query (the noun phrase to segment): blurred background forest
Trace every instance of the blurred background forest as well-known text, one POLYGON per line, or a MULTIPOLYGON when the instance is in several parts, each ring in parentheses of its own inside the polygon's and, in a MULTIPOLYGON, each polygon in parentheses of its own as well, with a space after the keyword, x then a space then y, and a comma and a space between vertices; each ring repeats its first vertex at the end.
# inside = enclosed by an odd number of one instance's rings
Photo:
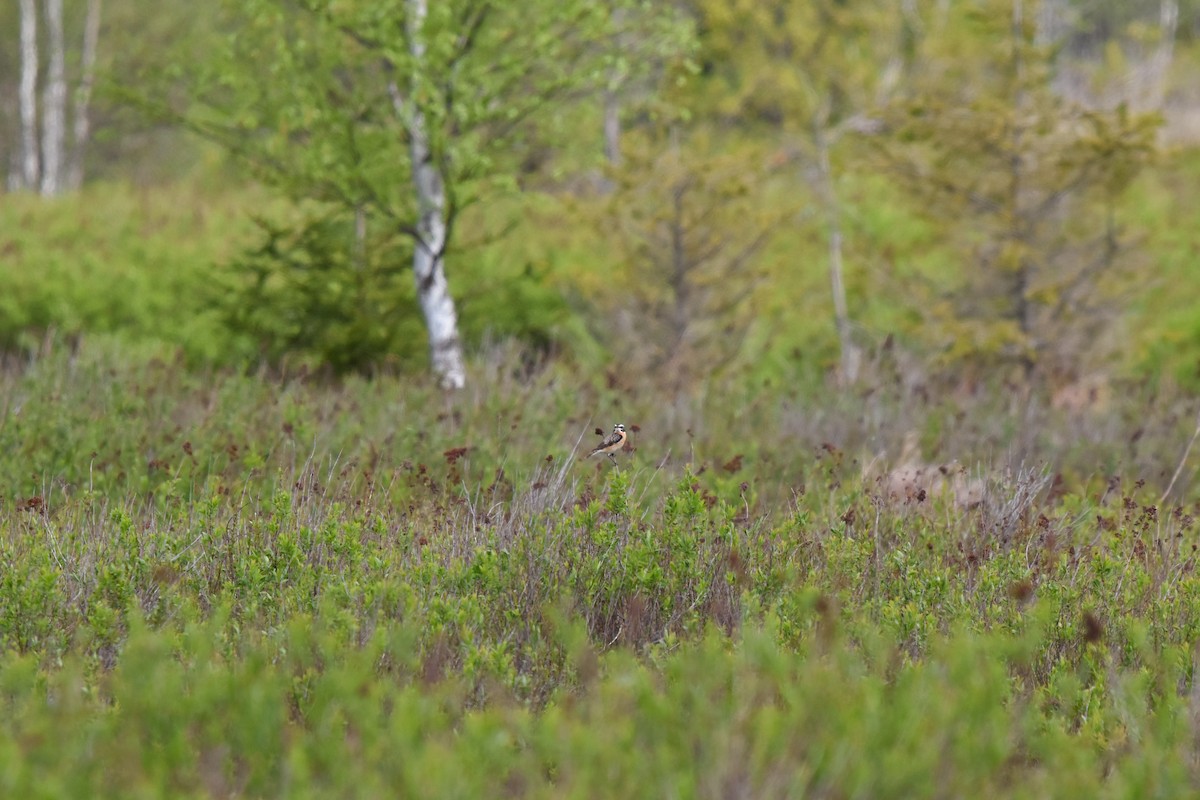
POLYGON ((1041 387, 1065 404, 1093 402, 1120 379, 1200 386, 1200 81, 1200 0, 727 0, 536 2, 515 11, 480 0, 434 4, 352 0, 255 0, 243 3, 23 0, 0 7, 0 286, 0 349, 20 355, 54 342, 109 341, 131 354, 182 359, 195 366, 313 368, 334 372, 427 372, 431 345, 412 266, 433 214, 445 225, 445 273, 468 360, 516 342, 526 369, 552 359, 609 381, 686 391, 721 381, 799 386, 860 381, 883 365, 962 393, 996 381, 1041 387), (421 164, 444 190, 438 205, 422 189, 421 164))

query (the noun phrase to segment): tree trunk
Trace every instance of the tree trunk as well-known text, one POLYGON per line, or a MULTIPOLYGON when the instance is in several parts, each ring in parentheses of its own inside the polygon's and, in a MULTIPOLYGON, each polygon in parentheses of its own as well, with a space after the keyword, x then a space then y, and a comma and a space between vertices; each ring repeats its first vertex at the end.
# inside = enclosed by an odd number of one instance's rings
POLYGON ((38 79, 37 14, 34 0, 20 0, 20 30, 21 64, 19 99, 21 130, 20 168, 18 185, 24 188, 37 188, 40 176, 40 165, 37 135, 38 126, 36 93, 38 79))
POLYGON ((365 206, 360 204, 355 208, 354 223, 354 241, 353 262, 356 269, 360 272, 366 268, 366 247, 367 225, 367 215, 365 206))
POLYGON ((1026 104, 1025 69, 1022 48, 1024 37, 1024 0, 1013 0, 1011 15, 1011 61, 1014 78, 1014 87, 1010 127, 1009 190, 1008 205, 1009 225, 1008 238, 1015 245, 1020 245, 1022 251, 1015 269, 1010 291, 1012 314, 1022 338, 1018 360, 1024 377, 1028 382, 1036 367, 1041 343, 1037 340, 1033 316, 1034 308, 1029 296, 1034 267, 1025 253, 1026 246, 1029 242, 1029 223, 1022 204, 1024 185, 1024 109, 1026 104))
POLYGON ((689 268, 695 264, 689 265, 685 243, 685 223, 684 200, 689 181, 685 179, 676 186, 672 195, 672 215, 670 219, 671 259, 671 271, 669 282, 674 300, 672 318, 672 343, 667 357, 670 362, 677 362, 685 344, 691 315, 690 303, 689 268))
POLYGON ((1067 4, 1066 0, 1044 0, 1037 6, 1036 23, 1034 39, 1035 44, 1042 47, 1056 45, 1063 37, 1066 26, 1067 4))
POLYGON ((82 185, 84 170, 84 156, 90 133, 89 106, 95 77, 95 69, 101 14, 101 0, 88 0, 81 63, 81 72, 80 83, 76 91, 73 113, 73 150, 67 178, 67 187, 72 190, 77 189, 82 185))
MULTIPOLYGON (((410 155, 418 208, 413 267, 418 299, 425 319, 429 337, 432 369, 445 389, 458 389, 465 386, 465 368, 455 306, 449 290, 445 273, 444 256, 447 240, 446 198, 443 177, 433 157, 425 116, 416 102, 410 102, 407 115, 397 87, 392 84, 392 98, 398 112, 407 123, 410 142, 410 155)), ((409 15, 408 27, 410 52, 419 75, 425 52, 423 29, 428 7, 427 0, 407 0, 409 15)))
MULTIPOLYGON (((618 166, 621 161, 621 90, 628 76, 627 70, 619 66, 610 67, 606 89, 603 95, 603 121, 604 153, 607 163, 611 166, 618 166)), ((629 44, 629 35, 620 33, 625 27, 626 14, 624 9, 618 5, 611 11, 611 23, 614 31, 619 31, 613 44, 619 52, 625 51, 629 44)))
POLYGON ((827 137, 823 122, 818 121, 814 123, 813 141, 816 149, 818 189, 826 216, 829 256, 829 270, 835 317, 835 324, 840 344, 840 380, 846 385, 856 383, 861 364, 861 350, 853 340, 844 279, 843 256, 843 238, 840 216, 840 209, 833 177, 827 137))
POLYGON ((57 195, 62 189, 64 159, 66 110, 65 44, 63 26, 63 0, 46 0, 47 37, 49 49, 49 67, 43 102, 43 127, 41 192, 45 196, 57 195))
POLYGON ((1160 40, 1152 60, 1152 87, 1148 94, 1147 108, 1158 110, 1162 108, 1169 83, 1169 75, 1178 24, 1179 10, 1178 0, 1161 0, 1159 20, 1160 40))
POLYGON ((605 93, 604 102, 604 152, 606 160, 610 166, 619 166, 621 159, 620 139, 621 135, 620 104, 616 90, 610 90, 605 93))

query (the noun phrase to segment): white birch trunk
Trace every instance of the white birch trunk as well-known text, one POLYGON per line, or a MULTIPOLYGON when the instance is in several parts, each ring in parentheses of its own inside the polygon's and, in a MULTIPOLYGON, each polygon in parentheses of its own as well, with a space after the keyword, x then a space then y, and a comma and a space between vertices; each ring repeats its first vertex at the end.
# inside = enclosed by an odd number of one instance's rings
POLYGON ((611 90, 605 93, 604 104, 604 119, 603 123, 604 135, 604 151, 607 162, 613 166, 619 166, 621 162, 621 148, 620 143, 621 133, 620 104, 616 90, 611 90))
POLYGON ((40 165, 38 145, 37 104, 36 96, 38 77, 37 14, 34 0, 20 0, 20 31, 21 65, 19 92, 21 135, 19 185, 24 188, 37 188, 40 176, 40 165))
POLYGON ((1169 83, 1169 76, 1178 24, 1179 8, 1178 0, 1161 0, 1159 20, 1160 40, 1152 59, 1152 87, 1149 93, 1149 108, 1157 110, 1162 108, 1165 100, 1169 83))
MULTIPOLYGON (((391 87, 393 103, 408 128, 413 181, 418 209, 413 267, 418 300, 424 316, 429 337, 432 370, 444 388, 457 389, 465 387, 465 369, 461 343, 458 332, 456 308, 450 293, 445 273, 444 256, 447 236, 446 201, 443 178, 433 157, 425 116, 415 101, 406 109, 398 88, 393 83, 391 87)), ((427 0, 407 0, 410 55, 419 74, 425 55, 423 28, 428 9, 427 0)))
POLYGON ((66 136, 66 110, 65 43, 63 27, 63 0, 46 0, 47 37, 49 49, 49 66, 43 101, 43 128, 41 194, 48 196, 58 194, 62 188, 62 174, 66 136))
POLYGON ((862 352, 853 339, 844 279, 843 242, 839 203, 831 165, 828 142, 823 120, 814 123, 814 143, 816 151, 818 190, 826 215, 829 257, 829 271, 836 329, 840 347, 840 378, 844 386, 854 384, 857 380, 861 365, 862 352))
POLYGON ((67 177, 67 187, 74 190, 82 185, 84 170, 84 156, 90 133, 89 107, 95 78, 95 70, 101 15, 101 0, 88 0, 81 62, 81 76, 79 85, 75 93, 73 115, 73 149, 67 177))
MULTIPOLYGON (((604 152, 606 160, 610 166, 618 166, 621 161, 620 139, 622 130, 621 125, 621 91, 626 81, 627 72, 623 67, 614 66, 610 71, 607 88, 603 96, 603 118, 604 152)), ((624 9, 618 5, 611 12, 611 25, 618 33, 614 44, 619 51, 627 51, 631 49, 629 45, 629 36, 621 33, 625 25, 626 14, 624 9)))

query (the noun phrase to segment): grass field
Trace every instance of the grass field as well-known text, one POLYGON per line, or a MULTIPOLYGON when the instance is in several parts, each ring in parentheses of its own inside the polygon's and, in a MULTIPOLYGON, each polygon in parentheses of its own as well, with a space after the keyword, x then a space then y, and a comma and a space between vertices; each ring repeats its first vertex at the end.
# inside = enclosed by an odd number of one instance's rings
POLYGON ((0 794, 12 797, 153 796, 737 797, 1184 796, 1200 782, 1200 693, 1196 681, 1200 613, 1193 459, 1181 460, 1196 421, 1186 395, 1125 385, 1088 410, 1055 410, 1046 398, 996 390, 954 395, 900 380, 880 357, 874 380, 851 393, 717 386, 663 403, 661 395, 586 381, 559 363, 535 367, 505 348, 478 357, 468 391, 444 397, 422 378, 380 376, 372 380, 191 370, 183 364, 143 358, 100 338, 5 365, 0 380, 0 794), (634 449, 615 466, 580 456, 616 420, 632 427, 634 449))

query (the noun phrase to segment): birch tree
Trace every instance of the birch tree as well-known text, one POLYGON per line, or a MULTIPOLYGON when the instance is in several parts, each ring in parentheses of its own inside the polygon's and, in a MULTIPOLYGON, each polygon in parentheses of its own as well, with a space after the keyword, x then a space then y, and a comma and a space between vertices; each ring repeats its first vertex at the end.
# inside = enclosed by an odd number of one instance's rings
MULTIPOLYGON (((431 367, 446 388, 462 388, 465 384, 465 372, 455 304, 450 294, 445 271, 445 255, 448 227, 444 176, 435 161, 427 117, 420 105, 406 97, 395 80, 389 80, 388 89, 397 117, 405 121, 409 139, 410 161, 416 204, 413 268, 418 298, 429 335, 431 367)), ((406 0, 409 17, 407 22, 408 50, 411 60, 414 89, 424 81, 427 70, 425 27, 428 16, 428 0, 406 0)))
POLYGON ((90 133, 89 116, 100 30, 101 0, 88 0, 84 18, 82 46, 79 57, 80 73, 73 95, 73 106, 68 114, 68 102, 71 94, 63 0, 43 0, 41 7, 45 19, 44 36, 39 38, 39 5, 37 0, 19 0, 21 61, 19 92, 20 142, 17 169, 10 182, 14 187, 35 190, 48 197, 79 186, 83 176, 83 156, 90 133), (47 70, 43 74, 40 68, 43 43, 47 70), (73 134, 68 142, 68 123, 73 134), (40 107, 38 101, 39 87, 42 93, 40 107))
POLYGON ((781 132, 786 151, 814 190, 823 213, 834 324, 840 345, 839 376, 845 383, 856 381, 862 350, 855 340, 846 291, 843 224, 834 146, 846 132, 870 127, 870 111, 898 80, 906 51, 917 31, 915 3, 878 0, 849 4, 835 0, 696 0, 703 37, 702 58, 726 91, 716 94, 722 99, 707 111, 718 116, 735 116, 781 132))
POLYGON ((102 0, 88 0, 86 10, 80 65, 80 79, 74 95, 72 151, 66 181, 66 189, 79 189, 83 182, 85 150, 90 136, 90 106, 96 74, 96 65, 101 19, 102 0))
POLYGON ((66 107, 67 99, 65 42, 62 0, 46 0, 45 8, 47 27, 48 61, 48 73, 44 89, 42 119, 42 155, 40 192, 47 196, 58 194, 62 187, 66 137, 66 107))
POLYGON ((609 62, 602 95, 602 125, 604 158, 611 167, 619 167, 622 159, 622 137, 625 126, 623 118, 632 111, 645 110, 646 103, 657 99, 657 88, 671 69, 682 65, 693 50, 694 33, 691 24, 683 14, 668 5, 630 2, 626 0, 605 0, 611 19, 613 57, 609 62))
POLYGON ((188 105, 171 110, 195 130, 230 147, 264 178, 297 199, 311 200, 342 211, 349 218, 364 213, 367 230, 383 225, 411 237, 413 279, 428 333, 431 366, 440 383, 453 389, 464 385, 462 347, 447 265, 456 242, 456 224, 464 207, 512 189, 523 143, 550 105, 599 92, 611 52, 611 8, 583 0, 535 0, 521 4, 474 0, 303 0, 252 0, 226 4, 232 34, 214 59, 188 75, 188 105))
POLYGON ((37 187, 40 177, 40 163, 38 137, 37 91, 39 64, 37 30, 37 12, 35 0, 20 0, 20 33, 21 69, 19 95, 21 137, 20 174, 20 184, 23 189, 37 187))

